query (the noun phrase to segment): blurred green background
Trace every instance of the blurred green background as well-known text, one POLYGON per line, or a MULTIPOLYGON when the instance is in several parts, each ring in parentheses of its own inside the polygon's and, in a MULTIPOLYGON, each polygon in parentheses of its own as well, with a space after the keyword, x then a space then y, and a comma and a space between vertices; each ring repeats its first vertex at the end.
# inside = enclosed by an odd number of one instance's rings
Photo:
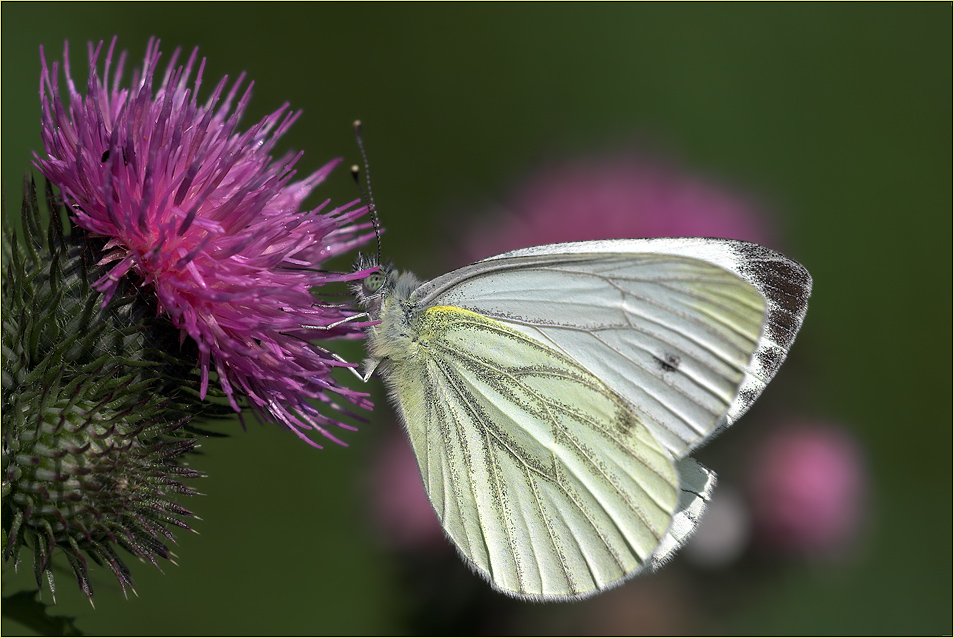
MULTIPOLYGON (((286 101, 306 112, 281 144, 307 151, 299 169, 311 171, 332 157, 358 160, 350 122, 361 117, 371 158, 376 201, 386 228, 385 253, 426 279, 441 273, 455 241, 449 216, 478 202, 497 201, 525 174, 547 158, 642 143, 666 152, 697 171, 756 192, 777 211, 787 254, 806 265, 816 280, 809 315, 787 366, 801 371, 800 383, 784 368, 770 390, 804 413, 840 423, 863 444, 871 477, 868 527, 851 558, 830 566, 788 564, 755 590, 700 613, 693 631, 724 634, 950 634, 952 597, 951 424, 941 393, 952 377, 948 349, 951 280, 940 276, 951 262, 952 43, 950 4, 462 4, 84 4, 2 3, 2 183, 7 206, 17 211, 23 172, 39 147, 39 44, 53 60, 71 40, 74 80, 85 83, 85 42, 119 36, 119 47, 131 51, 127 71, 141 59, 149 35, 162 38, 164 58, 178 45, 207 57, 205 96, 217 78, 245 71, 255 82, 255 96, 243 123, 246 127, 286 101)), ((194 465, 209 474, 188 506, 200 515, 199 534, 179 536, 178 566, 133 565, 138 595, 126 601, 107 572, 99 570, 95 612, 63 571, 58 577, 58 612, 79 617, 78 626, 92 634, 397 634, 422 630, 407 619, 418 595, 369 523, 367 477, 374 447, 395 426, 378 382, 373 382, 378 408, 371 423, 346 436, 351 445, 315 451, 274 426, 224 426, 234 436, 207 442, 194 465)), ((341 168, 311 201, 349 202, 356 190, 341 168)), ((532 634, 548 615, 559 617, 596 601, 567 606, 532 606, 519 630, 532 634)), ((4 596, 33 583, 29 561, 18 576, 4 566, 4 596)), ((696 597, 736 587, 715 572, 699 580, 696 597)), ((729 447, 736 429, 759 427, 755 411, 718 441, 729 447)), ((361 344, 349 344, 341 353, 358 360, 361 344)), ((25 631, 4 619, 3 634, 25 631)), ((643 634, 638 616, 628 629, 643 634)))

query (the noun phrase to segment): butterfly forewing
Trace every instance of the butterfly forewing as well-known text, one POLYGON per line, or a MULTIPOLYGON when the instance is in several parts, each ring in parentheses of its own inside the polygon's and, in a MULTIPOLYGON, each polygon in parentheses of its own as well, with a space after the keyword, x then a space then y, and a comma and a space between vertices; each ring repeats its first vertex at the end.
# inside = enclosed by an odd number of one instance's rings
POLYGON ((691 239, 623 240, 552 245, 517 251, 479 262, 424 284, 416 295, 422 304, 445 304, 459 306, 496 319, 542 343, 566 353, 629 402, 639 417, 673 456, 680 458, 746 411, 780 365, 804 316, 811 281, 802 267, 776 253, 744 241, 691 239))
POLYGON ((395 392, 430 498, 446 531, 465 557, 498 588, 516 595, 541 598, 581 596, 612 584, 650 564, 676 510, 680 492, 673 461, 631 409, 599 379, 574 360, 497 321, 458 308, 434 306, 414 319, 418 355, 405 361, 385 379, 402 378, 404 386, 395 392))

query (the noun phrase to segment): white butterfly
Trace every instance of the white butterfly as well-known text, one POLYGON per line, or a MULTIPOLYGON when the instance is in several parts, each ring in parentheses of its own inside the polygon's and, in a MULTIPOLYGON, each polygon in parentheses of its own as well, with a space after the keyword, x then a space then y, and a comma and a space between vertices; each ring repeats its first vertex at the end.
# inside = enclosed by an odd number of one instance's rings
POLYGON ((408 272, 399 274, 386 267, 356 285, 358 301, 379 324, 367 329, 368 358, 365 379, 378 369, 411 440, 428 496, 444 529, 468 563, 499 591, 530 600, 580 599, 662 565, 695 529, 715 483, 715 474, 686 456, 743 415, 781 365, 802 323, 812 282, 803 266, 759 245, 724 239, 682 238, 592 241, 541 246, 497 255, 424 283, 408 272))

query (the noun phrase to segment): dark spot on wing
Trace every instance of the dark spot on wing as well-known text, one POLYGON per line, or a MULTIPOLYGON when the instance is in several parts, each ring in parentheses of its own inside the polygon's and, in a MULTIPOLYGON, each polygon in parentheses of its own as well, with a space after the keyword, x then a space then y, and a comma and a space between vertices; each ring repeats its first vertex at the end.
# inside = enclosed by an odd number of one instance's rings
POLYGON ((108 149, 102 154, 101 158, 101 162, 105 163, 108 159, 110 155, 110 153, 108 149))
POLYGON ((616 412, 615 418, 613 420, 613 427, 623 435, 628 436, 632 434, 638 427, 640 423, 639 419, 634 413, 627 409, 621 407, 616 412))
POLYGON ((666 353, 662 359, 654 356, 655 361, 659 364, 660 368, 665 372, 673 372, 677 370, 681 362, 680 358, 677 355, 666 353))

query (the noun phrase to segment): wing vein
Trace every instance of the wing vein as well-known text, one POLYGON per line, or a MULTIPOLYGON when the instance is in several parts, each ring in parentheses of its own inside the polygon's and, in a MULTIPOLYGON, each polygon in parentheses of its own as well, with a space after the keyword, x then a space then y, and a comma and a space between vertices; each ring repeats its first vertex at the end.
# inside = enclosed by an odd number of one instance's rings
MULTIPOLYGON (((489 440, 486 436, 490 433, 487 428, 481 426, 482 420, 473 402, 473 397, 463 387, 458 375, 449 373, 449 366, 444 365, 438 358, 432 356, 432 360, 443 374, 449 385, 456 394, 460 404, 464 406, 477 430, 487 441, 487 453, 491 457, 488 461, 490 466, 494 466, 489 440)), ((480 507, 476 507, 477 520, 483 542, 488 554, 488 570, 496 582, 496 568, 492 559, 493 553, 484 518, 480 507)), ((465 453, 463 457, 469 476, 474 477, 474 469, 470 455, 465 453)), ((470 490, 475 503, 481 503, 480 496, 476 493, 473 480, 468 480, 470 490)), ((505 524, 502 525, 510 543, 511 553, 513 545, 509 530, 505 524)), ((465 441, 461 441, 462 448, 467 450, 465 441)), ((498 482, 495 486, 498 492, 500 487, 498 482)), ((517 579, 521 581, 519 573, 517 579)), ((463 426, 458 431, 462 432, 463 426)))
MULTIPOLYGON (((453 351, 453 356, 476 363, 506 377, 515 384, 520 386, 524 391, 533 396, 544 405, 549 405, 549 401, 535 390, 522 382, 509 371, 504 370, 488 361, 463 351, 453 351)), ((627 444, 618 438, 615 434, 603 428, 594 422, 590 422, 591 426, 601 432, 618 445, 625 448, 627 444)), ((547 376, 569 380, 581 383, 580 379, 574 375, 564 374, 559 374, 554 370, 548 370, 546 375, 538 371, 539 376, 547 376)), ((521 460, 519 454, 515 453, 505 442, 495 436, 495 439, 515 457, 521 460)), ((659 477, 665 479, 665 477, 652 468, 646 459, 637 456, 636 458, 649 468, 659 477)), ((476 324, 485 328, 484 324, 476 324)), ((574 414, 575 419, 580 415, 574 414)), ((447 348, 445 352, 452 352, 447 348)))

